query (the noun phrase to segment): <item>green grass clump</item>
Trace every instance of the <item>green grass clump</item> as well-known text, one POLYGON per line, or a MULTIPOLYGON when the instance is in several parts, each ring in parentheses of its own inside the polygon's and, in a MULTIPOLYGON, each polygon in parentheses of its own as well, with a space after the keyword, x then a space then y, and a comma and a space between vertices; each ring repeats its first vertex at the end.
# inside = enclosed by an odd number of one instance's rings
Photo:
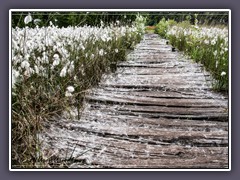
POLYGON ((166 34, 171 26, 175 25, 177 23, 173 20, 168 20, 168 21, 164 18, 160 20, 158 24, 157 24, 155 29, 155 33, 159 34, 162 38, 166 38, 166 34))

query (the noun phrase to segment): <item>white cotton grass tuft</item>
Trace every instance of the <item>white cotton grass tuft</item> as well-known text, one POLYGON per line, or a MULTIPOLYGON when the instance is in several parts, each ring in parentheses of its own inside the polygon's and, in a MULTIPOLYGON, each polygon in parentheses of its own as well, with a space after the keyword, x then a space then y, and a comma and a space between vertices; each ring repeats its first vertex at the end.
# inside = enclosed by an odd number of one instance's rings
POLYGON ((66 76, 67 68, 68 67, 64 67, 61 71, 60 73, 60 77, 65 77, 66 76))
POLYGON ((102 56, 104 55, 104 50, 102 49, 99 50, 99 55, 102 56))
POLYGON ((58 54, 54 54, 53 59, 54 59, 53 64, 53 66, 55 66, 59 65, 60 61, 59 55, 58 54))
POLYGON ((72 95, 73 94, 67 91, 65 93, 66 98, 67 97, 71 97, 72 95))
POLYGON ((12 87, 14 87, 16 82, 17 82, 17 80, 20 75, 20 73, 16 70, 13 69, 12 72, 12 87))
POLYGON ((30 65, 28 61, 26 60, 25 60, 21 63, 21 67, 27 69, 31 66, 30 65))
POLYGON ((71 93, 75 91, 73 90, 75 90, 73 86, 68 86, 67 89, 67 91, 71 93))
POLYGON ((226 74, 227 73, 223 71, 221 74, 221 76, 225 76, 226 74))
POLYGON ((218 65, 218 61, 216 61, 215 66, 217 69, 218 65))
POLYGON ((34 19, 34 24, 36 25, 42 21, 39 19, 34 19))
POLYGON ((217 56, 218 53, 216 49, 213 53, 214 56, 217 56))
POLYGON ((96 56, 94 54, 91 54, 90 58, 92 59, 96 56))
POLYGON ((32 17, 30 12, 28 15, 28 17, 27 15, 24 19, 24 23, 27 24, 31 22, 32 21, 32 17))
POLYGON ((66 98, 67 97, 71 97, 73 92, 75 91, 73 90, 75 90, 73 86, 69 86, 66 88, 67 90, 65 93, 66 98))

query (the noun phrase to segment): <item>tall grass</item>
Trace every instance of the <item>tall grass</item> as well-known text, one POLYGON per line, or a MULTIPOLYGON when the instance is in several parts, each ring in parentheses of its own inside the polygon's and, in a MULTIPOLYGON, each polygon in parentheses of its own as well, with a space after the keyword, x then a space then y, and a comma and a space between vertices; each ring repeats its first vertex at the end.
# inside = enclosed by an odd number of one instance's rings
MULTIPOLYGON (((59 28, 53 25, 41 28, 37 27, 31 28, 27 26, 24 28, 12 28, 12 125, 11 129, 12 153, 12 166, 15 168, 28 168, 35 167, 42 161, 41 156, 41 152, 37 135, 42 129, 42 124, 50 120, 52 116, 61 116, 62 112, 72 107, 77 107, 78 111, 78 119, 85 92, 90 87, 97 84, 101 78, 102 74, 110 71, 110 64, 125 60, 127 49, 132 48, 139 42, 144 32, 144 23, 145 19, 138 15, 135 22, 130 26, 120 26, 118 22, 109 26, 93 27, 88 26, 76 27, 59 28)), ((32 20, 30 16, 26 16, 25 23, 27 24, 32 20)))
POLYGON ((181 51, 183 51, 193 59, 198 62, 202 63, 208 71, 210 71, 215 80, 214 79, 213 85, 213 89, 221 91, 228 91, 228 64, 229 60, 228 59, 229 55, 228 46, 228 27, 222 26, 224 27, 199 26, 197 24, 197 19, 195 19, 195 25, 191 25, 188 21, 184 21, 178 24, 172 20, 168 21, 163 20, 159 22, 157 31, 161 36, 170 40, 170 43, 181 51))
POLYGON ((174 24, 178 24, 173 20, 168 20, 166 21, 164 17, 156 26, 155 31, 155 33, 159 34, 162 38, 166 38, 166 34, 171 26, 176 25, 174 24))

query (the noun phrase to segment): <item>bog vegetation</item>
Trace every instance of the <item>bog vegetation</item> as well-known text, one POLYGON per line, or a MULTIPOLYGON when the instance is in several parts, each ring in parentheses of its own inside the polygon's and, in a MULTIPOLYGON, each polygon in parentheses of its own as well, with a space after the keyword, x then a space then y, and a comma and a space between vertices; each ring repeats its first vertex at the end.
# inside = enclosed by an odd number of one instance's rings
MULTIPOLYGON (((50 120, 52 116, 60 116, 62 112, 67 110, 74 106, 78 108, 78 118, 79 118, 85 91, 98 83, 104 73, 111 71, 111 66, 115 66, 117 62, 125 60, 128 50, 133 48, 140 41, 142 36, 145 32, 145 25, 151 25, 154 19, 161 17, 161 20, 154 24, 154 28, 149 27, 152 31, 155 30, 161 37, 169 39, 170 43, 196 60, 204 64, 206 68, 210 71, 215 79, 214 85, 217 90, 228 90, 228 30, 226 26, 216 27, 203 26, 199 24, 197 15, 189 14, 184 19, 185 21, 180 22, 179 15, 174 17, 173 20, 167 20, 167 13, 164 18, 158 15, 152 16, 151 14, 127 13, 110 15, 106 12, 102 14, 92 12, 76 13, 43 13, 41 14, 34 12, 27 14, 17 12, 13 12, 12 17, 12 27, 11 31, 12 45, 11 53, 12 77, 12 134, 11 138, 12 146, 12 166, 20 168, 28 168, 37 167, 41 162, 44 168, 43 158, 41 160, 41 151, 37 135, 42 129, 42 124, 50 120), (195 22, 190 22, 193 16, 195 22)), ((226 14, 222 18, 223 24, 227 23, 226 14)))
POLYGON ((192 24, 188 21, 183 21, 179 23, 173 20, 166 20, 164 18, 156 25, 155 32, 164 38, 167 38, 173 46, 186 53, 192 59, 203 64, 207 70, 211 72, 211 73, 214 78, 213 86, 216 90, 227 91, 228 89, 228 66, 229 50, 228 46, 229 42, 228 37, 228 26, 204 26, 198 24, 197 15, 196 15, 194 24, 192 24))
POLYGON ((100 79, 102 74, 110 70, 110 64, 114 64, 121 60, 125 60, 126 51, 134 47, 140 40, 144 32, 144 23, 145 19, 141 16, 137 15, 135 21, 130 25, 122 25, 119 20, 106 26, 103 21, 100 21, 100 26, 97 27, 86 25, 80 27, 76 26, 72 26, 59 28, 51 22, 49 26, 39 27, 36 24, 35 28, 27 26, 34 21, 30 13, 24 19, 25 27, 21 28, 17 27, 12 29, 12 148, 12 156, 13 164, 21 164, 22 166, 35 165, 31 163, 39 162, 38 141, 37 134, 41 129, 41 124, 50 117, 56 115, 60 115, 62 111, 74 106, 80 109, 85 90, 96 84, 100 79))

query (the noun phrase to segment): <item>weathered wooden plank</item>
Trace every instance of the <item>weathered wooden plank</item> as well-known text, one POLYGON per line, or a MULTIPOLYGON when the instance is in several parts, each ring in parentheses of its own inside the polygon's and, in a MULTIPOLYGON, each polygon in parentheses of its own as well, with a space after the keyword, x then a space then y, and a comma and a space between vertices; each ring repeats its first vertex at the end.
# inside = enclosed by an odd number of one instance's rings
POLYGON ((140 128, 141 131, 136 130, 136 128, 129 128, 124 131, 119 131, 119 127, 105 126, 100 130, 92 125, 90 126, 87 122, 81 124, 74 122, 66 124, 64 120, 61 124, 58 123, 51 127, 51 134, 48 134, 50 138, 63 138, 72 139, 75 141, 88 141, 92 139, 95 141, 99 142, 99 140, 106 141, 104 142, 109 143, 111 139, 114 141, 121 141, 127 148, 127 143, 129 143, 130 147, 138 147, 140 143, 153 146, 157 145, 166 146, 177 145, 181 146, 196 147, 196 145, 199 147, 213 147, 217 145, 218 147, 222 147, 226 146, 228 142, 227 137, 227 131, 217 131, 207 132, 203 135, 200 131, 190 131, 186 132, 177 130, 177 131, 172 130, 168 131, 167 129, 160 128, 160 130, 143 128, 140 128), (208 139, 209 136, 212 139, 208 139), (125 133, 129 132, 129 134, 125 133))
POLYGON ((166 49, 171 50, 171 48, 169 47, 170 46, 162 43, 160 43, 156 41, 153 45, 149 44, 145 45, 137 46, 135 50, 148 50, 146 51, 151 50, 159 50, 159 47, 163 48, 161 49, 166 49), (157 43, 159 44, 156 44, 157 43), (160 45, 162 46, 159 46, 160 45))
POLYGON ((77 123, 78 124, 72 123, 68 123, 66 127, 62 121, 61 124, 61 129, 68 129, 72 131, 86 132, 89 133, 96 134, 103 137, 108 136, 115 136, 135 138, 143 137, 147 139, 152 139, 156 141, 171 143, 176 143, 193 145, 196 144, 203 144, 207 143, 207 145, 212 144, 218 144, 219 146, 224 145, 226 146, 228 142, 227 131, 212 131, 203 133, 198 131, 184 131, 173 129, 158 128, 158 129, 151 128, 137 127, 124 127, 124 128, 117 126, 110 126, 106 124, 100 127, 98 123, 90 123, 92 124, 82 122, 81 124, 77 123))
POLYGON ((227 102, 221 101, 222 100, 204 99, 198 99, 196 102, 196 99, 180 99, 174 100, 176 99, 162 98, 142 97, 131 96, 127 96, 108 93, 104 93, 106 94, 98 94, 86 95, 86 99, 99 102, 104 102, 111 103, 113 102, 117 104, 121 103, 122 104, 126 104, 145 105, 166 106, 167 107, 201 107, 199 108, 206 107, 227 107, 227 102))
POLYGON ((211 90, 211 88, 210 87, 205 85, 206 86, 192 85, 193 86, 185 85, 167 84, 140 84, 124 83, 120 84, 116 83, 110 83, 103 82, 105 83, 100 83, 100 87, 110 87, 119 88, 136 89, 142 89, 140 88, 147 89, 159 90, 168 91, 180 91, 182 90, 190 92, 198 91, 198 90, 202 91, 207 90, 211 90))
POLYGON ((134 74, 127 75, 123 74, 115 76, 113 76, 115 80, 116 79, 117 80, 121 78, 122 80, 124 79, 134 81, 141 79, 142 80, 147 80, 149 81, 154 80, 158 80, 163 82, 168 81, 170 84, 170 82, 181 81, 187 80, 188 82, 201 81, 206 81, 206 77, 202 74, 189 73, 179 74, 175 74, 171 73, 173 74, 164 74, 156 75, 146 74, 142 75, 134 74))
MULTIPOLYGON (((116 66, 118 67, 138 67, 153 68, 161 68, 161 67, 166 69, 177 68, 175 67, 180 68, 187 68, 183 65, 171 64, 158 63, 150 64, 136 63, 132 64, 134 63, 130 64, 132 63, 121 63, 116 66)), ((198 65, 195 66, 199 67, 198 65)), ((188 68, 190 68, 189 66, 188 68)))
MULTIPOLYGON (((179 74, 192 73, 190 74, 197 73, 201 73, 202 75, 202 71, 201 68, 193 68, 195 69, 189 68, 170 68, 172 69, 168 68, 168 69, 163 67, 155 68, 136 67, 119 67, 116 73, 126 74, 130 74, 149 75, 147 74, 155 75, 172 74, 179 74)), ((205 74, 208 75, 210 74, 205 74)))
MULTIPOLYGON (((169 62, 170 60, 173 65, 174 62, 175 66, 177 64, 181 65, 179 64, 184 65, 185 63, 185 65, 189 64, 185 61, 187 60, 184 61, 180 59, 167 58, 161 59, 162 58, 157 59, 145 58, 138 58, 137 60, 133 59, 134 60, 130 60, 129 59, 128 64, 137 64, 135 63, 140 64, 142 63, 147 64, 155 64, 170 65, 169 62)), ((119 63, 120 65, 125 64, 127 63, 119 63)), ((202 67, 200 64, 197 66, 202 67)))
POLYGON ((148 118, 140 116, 142 115, 137 116, 133 116, 129 115, 127 121, 125 115, 121 115, 121 113, 116 112, 117 107, 114 107, 110 108, 109 106, 105 106, 100 109, 101 108, 92 108, 88 109, 87 113, 83 113, 82 116, 82 121, 85 120, 89 122, 95 121, 94 122, 111 124, 117 124, 119 127, 120 125, 127 126, 136 127, 157 128, 180 129, 183 131, 217 131, 215 130, 224 131, 228 131, 228 124, 227 122, 223 122, 204 120, 191 120, 177 119, 179 118, 173 119, 163 118, 163 117, 152 119, 154 118, 148 118))
POLYGON ((184 107, 174 107, 156 106, 141 106, 129 105, 125 105, 123 106, 118 108, 117 110, 120 111, 141 112, 152 113, 168 113, 174 115, 203 115, 203 114, 207 115, 211 115, 215 114, 217 116, 227 116, 226 109, 222 107, 214 108, 206 108, 192 107, 188 108, 184 107))
MULTIPOLYGON (((130 138, 123 139, 119 139, 108 137, 109 138, 92 135, 94 134, 76 132, 72 134, 72 130, 54 128, 57 135, 52 136, 52 143, 49 152, 48 150, 49 155, 56 153, 63 159, 68 159, 71 157, 80 161, 84 161, 89 164, 102 165, 106 167, 118 168, 119 165, 124 168, 128 168, 133 165, 136 168, 146 167, 159 168, 194 168, 193 164, 198 161, 202 161, 198 167, 206 168, 211 167, 227 167, 227 161, 228 147, 198 147, 187 145, 181 146, 178 144, 152 144, 142 138, 134 139, 137 141, 130 141, 130 138), (185 161, 189 162, 182 166, 182 164, 178 166, 171 163, 174 162, 180 162, 185 161), (119 163, 115 163, 117 158, 119 163), (144 166, 145 162, 148 166, 144 166), (67 133, 67 136, 63 135, 67 133), (140 161, 137 164, 136 161, 140 161), (154 163, 150 162, 154 161, 154 163)), ((52 132, 49 136, 53 134, 52 132)))
POLYGON ((147 59, 147 58, 158 59, 168 58, 169 59, 171 58, 176 59, 178 57, 177 54, 166 52, 165 53, 163 52, 160 54, 157 53, 153 54, 148 55, 150 54, 148 53, 136 54, 132 54, 128 56, 129 58, 130 59, 135 58, 137 59, 139 57, 147 59))
MULTIPOLYGON (((205 78, 200 76, 196 76, 191 78, 182 76, 174 76, 172 77, 165 75, 166 76, 162 75, 119 75, 106 80, 105 84, 109 85, 110 84, 138 84, 142 85, 144 84, 148 84, 159 85, 157 84, 166 85, 171 85, 173 84, 175 86, 187 86, 191 87, 192 85, 197 86, 203 87, 204 86, 208 86, 211 82, 206 80, 205 78)), ((103 84, 104 84, 104 82, 100 83, 103 84)))
POLYGON ((166 149, 162 148, 157 152, 150 153, 148 149, 151 149, 151 147, 145 148, 144 152, 139 152, 134 149, 127 150, 121 147, 110 147, 106 145, 101 145, 97 148, 92 148, 83 155, 78 157, 78 155, 86 151, 86 149, 82 149, 78 151, 73 149, 68 149, 71 144, 73 147, 80 146, 87 146, 83 143, 80 142, 76 143, 68 143, 68 145, 63 146, 63 142, 59 147, 57 145, 56 148, 62 150, 61 155, 62 159, 66 159, 66 154, 64 157, 64 150, 67 149, 71 152, 74 152, 72 158, 74 158, 76 162, 80 161, 79 166, 75 166, 76 169, 80 167, 87 168, 82 166, 82 162, 86 162, 87 164, 91 165, 96 168, 100 167, 111 168, 150 168, 148 167, 157 168, 228 168, 228 160, 223 156, 227 156, 227 148, 182 148, 173 146, 166 149), (131 150, 137 152, 132 154, 131 150))
MULTIPOLYGON (((199 114, 189 114, 185 113, 179 114, 175 114, 156 112, 138 111, 125 110, 122 108, 126 105, 121 106, 123 107, 115 106, 112 108, 108 107, 112 110, 115 111, 117 115, 134 116, 139 116, 144 117, 157 119, 161 118, 176 119, 198 120, 207 121, 220 121, 225 122, 223 121, 228 121, 228 117, 227 113, 217 113, 199 114)), ((97 106, 97 110, 98 109, 101 109, 102 112, 107 112, 110 110, 106 108, 98 108, 99 107, 99 103, 97 106)), ((92 105, 93 107, 95 106, 93 105, 92 105)))
POLYGON ((148 89, 131 89, 119 88, 109 87, 105 87, 101 88, 99 87, 96 89, 94 88, 89 91, 90 94, 94 93, 97 94, 106 94, 115 92, 117 94, 125 96, 131 95, 129 96, 145 97, 162 98, 181 99, 218 99, 222 100, 226 99, 226 97, 220 94, 212 93, 214 92, 204 91, 187 92, 181 91, 160 91, 156 90, 156 91, 148 89))

